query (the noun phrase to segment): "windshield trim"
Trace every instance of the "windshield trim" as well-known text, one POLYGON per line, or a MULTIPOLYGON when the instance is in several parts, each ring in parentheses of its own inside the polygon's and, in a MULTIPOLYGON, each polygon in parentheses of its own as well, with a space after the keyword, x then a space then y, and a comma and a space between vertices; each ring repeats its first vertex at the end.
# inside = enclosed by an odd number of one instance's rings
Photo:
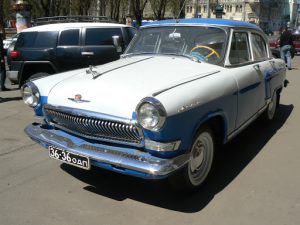
MULTIPOLYGON (((154 26, 149 25, 141 27, 140 28, 137 33, 131 41, 127 48, 126 49, 123 55, 126 57, 126 55, 139 55, 136 53, 128 53, 128 50, 131 49, 132 45, 135 44, 136 40, 138 37, 138 33, 142 31, 141 30, 157 28, 166 27, 203 27, 208 28, 206 27, 213 28, 218 28, 225 32, 224 48, 224 52, 221 56, 221 57, 215 65, 221 66, 224 67, 225 65, 225 60, 227 52, 228 46, 228 42, 230 34, 230 31, 231 27, 229 26, 222 26, 207 24, 182 24, 178 23, 180 24, 171 24, 153 25, 154 26)), ((145 54, 162 55, 169 55, 167 54, 149 53, 145 53, 145 54)), ((210 64, 212 63, 206 62, 210 64)))

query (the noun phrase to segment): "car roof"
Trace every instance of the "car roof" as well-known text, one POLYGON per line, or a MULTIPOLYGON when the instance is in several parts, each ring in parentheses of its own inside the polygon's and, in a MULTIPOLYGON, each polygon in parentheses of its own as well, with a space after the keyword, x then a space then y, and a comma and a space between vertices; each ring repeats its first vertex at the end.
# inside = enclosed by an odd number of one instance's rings
POLYGON ((178 20, 175 19, 171 20, 164 20, 152 22, 146 25, 142 26, 143 27, 155 26, 168 25, 181 25, 181 24, 185 25, 189 24, 196 25, 200 24, 203 25, 222 26, 231 27, 238 27, 255 29, 261 31, 262 31, 261 28, 254 24, 242 21, 233 20, 223 19, 176 19, 178 20))
POLYGON ((91 27, 130 27, 130 26, 122 24, 112 23, 91 23, 85 22, 87 23, 82 22, 84 23, 58 23, 45 25, 37 26, 25 29, 21 32, 45 31, 57 31, 68 28, 72 28, 91 27))

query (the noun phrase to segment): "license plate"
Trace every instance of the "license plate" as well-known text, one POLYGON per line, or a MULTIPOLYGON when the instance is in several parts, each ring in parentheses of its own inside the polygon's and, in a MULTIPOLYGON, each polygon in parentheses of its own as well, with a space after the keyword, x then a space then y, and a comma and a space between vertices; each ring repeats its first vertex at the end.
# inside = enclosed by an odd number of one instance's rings
POLYGON ((72 153, 65 150, 63 150, 53 146, 49 146, 49 155, 51 158, 59 160, 68 164, 88 170, 90 169, 90 162, 89 158, 84 156, 72 153))

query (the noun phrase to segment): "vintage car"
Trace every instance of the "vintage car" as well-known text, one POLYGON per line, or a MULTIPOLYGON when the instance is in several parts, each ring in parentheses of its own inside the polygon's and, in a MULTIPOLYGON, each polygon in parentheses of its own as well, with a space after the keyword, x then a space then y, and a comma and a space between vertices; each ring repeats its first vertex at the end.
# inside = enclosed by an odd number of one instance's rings
POLYGON ((93 166, 147 179, 156 179, 167 178, 174 187, 184 190, 194 190, 202 184, 211 173, 213 167, 218 146, 228 142, 252 122, 261 115, 268 121, 274 118, 282 90, 286 85, 285 77, 286 71, 285 63, 280 59, 272 58, 267 38, 261 29, 255 25, 238 21, 211 19, 182 19, 160 21, 141 27, 121 59, 104 65, 71 71, 27 82, 22 88, 23 101, 35 110, 36 120, 25 128, 27 135, 47 149, 50 157, 87 170, 93 166))

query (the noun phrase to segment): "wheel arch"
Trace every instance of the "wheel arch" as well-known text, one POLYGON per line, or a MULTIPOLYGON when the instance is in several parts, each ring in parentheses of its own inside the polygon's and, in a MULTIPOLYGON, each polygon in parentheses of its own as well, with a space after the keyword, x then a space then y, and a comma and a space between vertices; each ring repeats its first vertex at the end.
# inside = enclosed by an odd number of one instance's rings
POLYGON ((198 132, 203 126, 207 126, 211 129, 212 129, 213 134, 218 144, 223 144, 227 142, 227 121, 226 116, 223 112, 219 111, 220 112, 210 113, 208 114, 202 119, 197 123, 195 130, 193 134, 193 137, 197 137, 196 136, 198 132))
POLYGON ((32 75, 38 73, 45 72, 43 73, 53 74, 57 72, 58 72, 58 70, 53 63, 49 62, 25 62, 22 69, 22 73, 20 74, 19 81, 19 86, 22 86, 27 79, 32 75))

